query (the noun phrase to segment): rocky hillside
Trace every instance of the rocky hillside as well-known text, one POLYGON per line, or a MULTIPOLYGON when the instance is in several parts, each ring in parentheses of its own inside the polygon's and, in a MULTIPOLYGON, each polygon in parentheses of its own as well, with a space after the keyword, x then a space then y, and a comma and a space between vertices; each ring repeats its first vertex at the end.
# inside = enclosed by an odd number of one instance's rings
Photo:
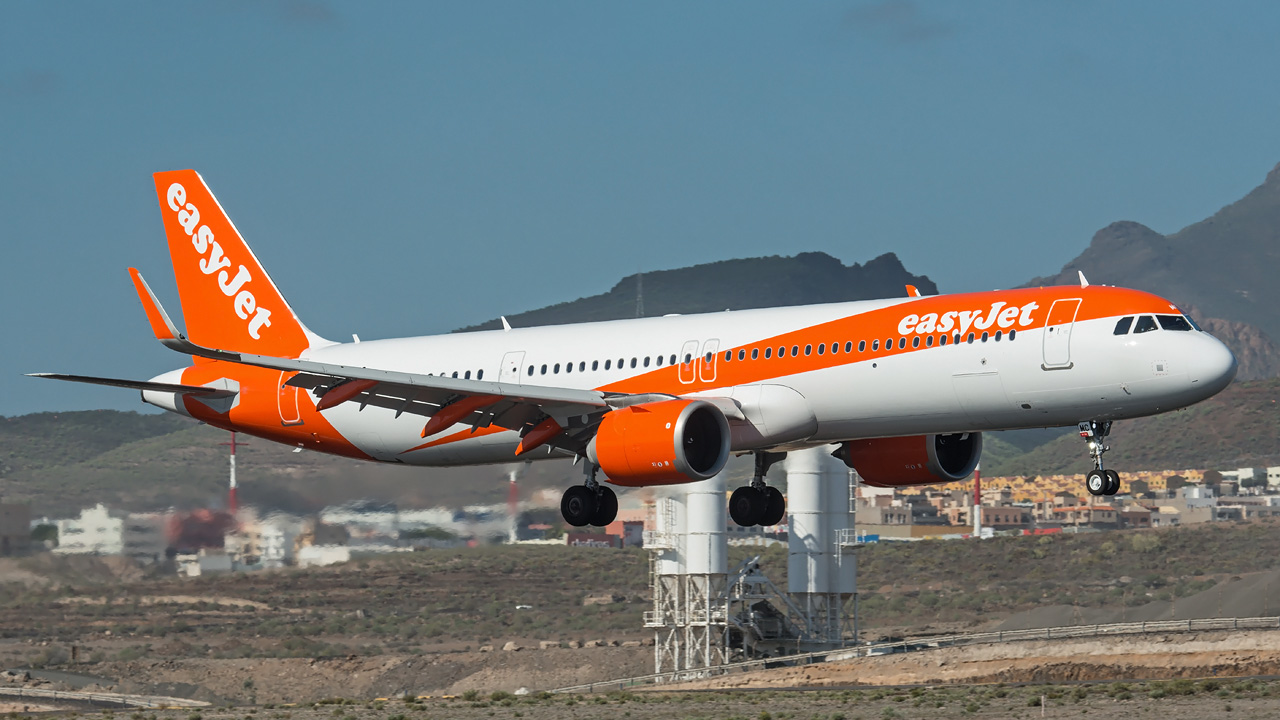
MULTIPOLYGON (((637 316, 637 293, 643 291, 643 316, 653 317, 674 313, 683 314, 859 300, 903 296, 907 284, 915 285, 925 294, 937 293, 937 287, 929 278, 910 274, 892 252, 864 263, 847 265, 825 253, 811 252, 793 256, 738 259, 624 277, 608 292, 507 317, 513 326, 524 327, 631 318, 637 316)), ((501 329, 500 321, 495 319, 462 331, 501 329)))
POLYGON ((1088 248, 1054 275, 1034 278, 1026 286, 1077 283, 1077 271, 1083 271, 1091 282, 1127 286, 1159 293, 1186 307, 1195 308, 1206 328, 1219 335, 1241 358, 1241 380, 1275 376, 1280 370, 1280 353, 1271 338, 1280 337, 1280 284, 1274 281, 1280 269, 1280 165, 1276 166, 1261 184, 1242 199, 1221 209, 1209 218, 1166 236, 1134 221, 1115 222, 1095 234, 1088 248))

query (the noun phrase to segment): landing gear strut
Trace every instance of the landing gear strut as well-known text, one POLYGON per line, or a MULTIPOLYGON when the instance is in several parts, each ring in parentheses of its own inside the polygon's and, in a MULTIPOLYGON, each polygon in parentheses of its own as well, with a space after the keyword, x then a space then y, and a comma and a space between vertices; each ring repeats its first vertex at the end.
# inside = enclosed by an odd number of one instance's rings
POLYGON ((616 494, 609 488, 600 484, 595 478, 599 467, 592 465, 587 465, 587 478, 583 485, 574 486, 567 489, 562 497, 561 508, 563 519, 573 527, 594 526, 607 526, 616 520, 618 508, 618 500, 616 494))
POLYGON ((1105 441, 1111 430, 1112 421, 1090 421, 1078 423, 1079 433, 1088 442, 1089 454, 1095 464, 1095 469, 1089 472, 1086 479, 1086 487, 1093 496, 1113 496, 1119 491, 1121 482, 1119 475, 1116 471, 1104 468, 1103 455, 1109 448, 1105 441))
POLYGON ((765 476, 771 465, 785 458, 786 453, 761 452, 755 453, 755 472, 750 484, 737 489, 732 493, 729 503, 729 513, 734 522, 745 527, 757 525, 771 526, 780 522, 785 512, 786 502, 781 492, 777 488, 766 486, 765 476))

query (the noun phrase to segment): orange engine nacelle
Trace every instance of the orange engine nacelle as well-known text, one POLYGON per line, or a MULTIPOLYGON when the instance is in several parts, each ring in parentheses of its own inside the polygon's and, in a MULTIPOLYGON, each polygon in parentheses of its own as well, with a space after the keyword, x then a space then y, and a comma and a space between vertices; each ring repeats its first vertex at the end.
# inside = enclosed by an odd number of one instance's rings
POLYGON ((865 484, 881 487, 897 487, 952 482, 964 479, 974 471, 981 457, 982 443, 981 432, 943 435, 927 435, 846 441, 834 454, 859 473, 865 484))
POLYGON ((625 407, 606 414, 587 450, 588 458, 599 466, 612 484, 628 486, 664 485, 698 481, 712 477, 722 470, 728 459, 730 447, 730 430, 724 414, 712 404, 698 400, 668 400, 625 407))

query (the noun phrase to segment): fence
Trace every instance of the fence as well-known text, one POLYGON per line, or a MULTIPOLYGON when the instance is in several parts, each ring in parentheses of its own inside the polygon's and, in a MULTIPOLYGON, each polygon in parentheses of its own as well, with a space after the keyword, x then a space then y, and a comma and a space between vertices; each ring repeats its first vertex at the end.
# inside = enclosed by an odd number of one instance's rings
POLYGON ((1197 619, 1054 627, 914 638, 772 658, 751 660, 685 671, 653 674, 554 689, 553 693, 605 692, 652 684, 685 681, 776 667, 801 665, 965 645, 1037 640, 1050 640, 1152 633, 1263 629, 1280 629, 1280 617, 1197 619))
POLYGON ((36 688, 10 687, 0 687, 0 696, 47 701, 58 700, 152 709, 175 708, 201 708, 210 706, 208 702, 173 697, 133 695, 110 693, 94 693, 48 690, 36 688))

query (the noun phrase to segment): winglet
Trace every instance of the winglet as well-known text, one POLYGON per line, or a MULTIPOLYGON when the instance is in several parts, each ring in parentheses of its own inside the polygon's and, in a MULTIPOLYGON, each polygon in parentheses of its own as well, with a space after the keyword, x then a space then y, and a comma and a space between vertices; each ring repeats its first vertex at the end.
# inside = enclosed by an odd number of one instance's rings
POLYGON ((500 317, 503 327, 504 331, 509 332, 512 328, 505 316, 500 317))
POLYGON ((922 295, 918 288, 916 286, 909 284, 906 285, 906 290, 909 297, 921 297, 922 295))
POLYGON ((1078 270, 1078 274, 1081 287, 1084 288, 1090 286, 1082 270, 1078 270))
POLYGON ((154 334, 161 343, 186 339, 178 330, 136 268, 130 267, 129 272, 154 334))

